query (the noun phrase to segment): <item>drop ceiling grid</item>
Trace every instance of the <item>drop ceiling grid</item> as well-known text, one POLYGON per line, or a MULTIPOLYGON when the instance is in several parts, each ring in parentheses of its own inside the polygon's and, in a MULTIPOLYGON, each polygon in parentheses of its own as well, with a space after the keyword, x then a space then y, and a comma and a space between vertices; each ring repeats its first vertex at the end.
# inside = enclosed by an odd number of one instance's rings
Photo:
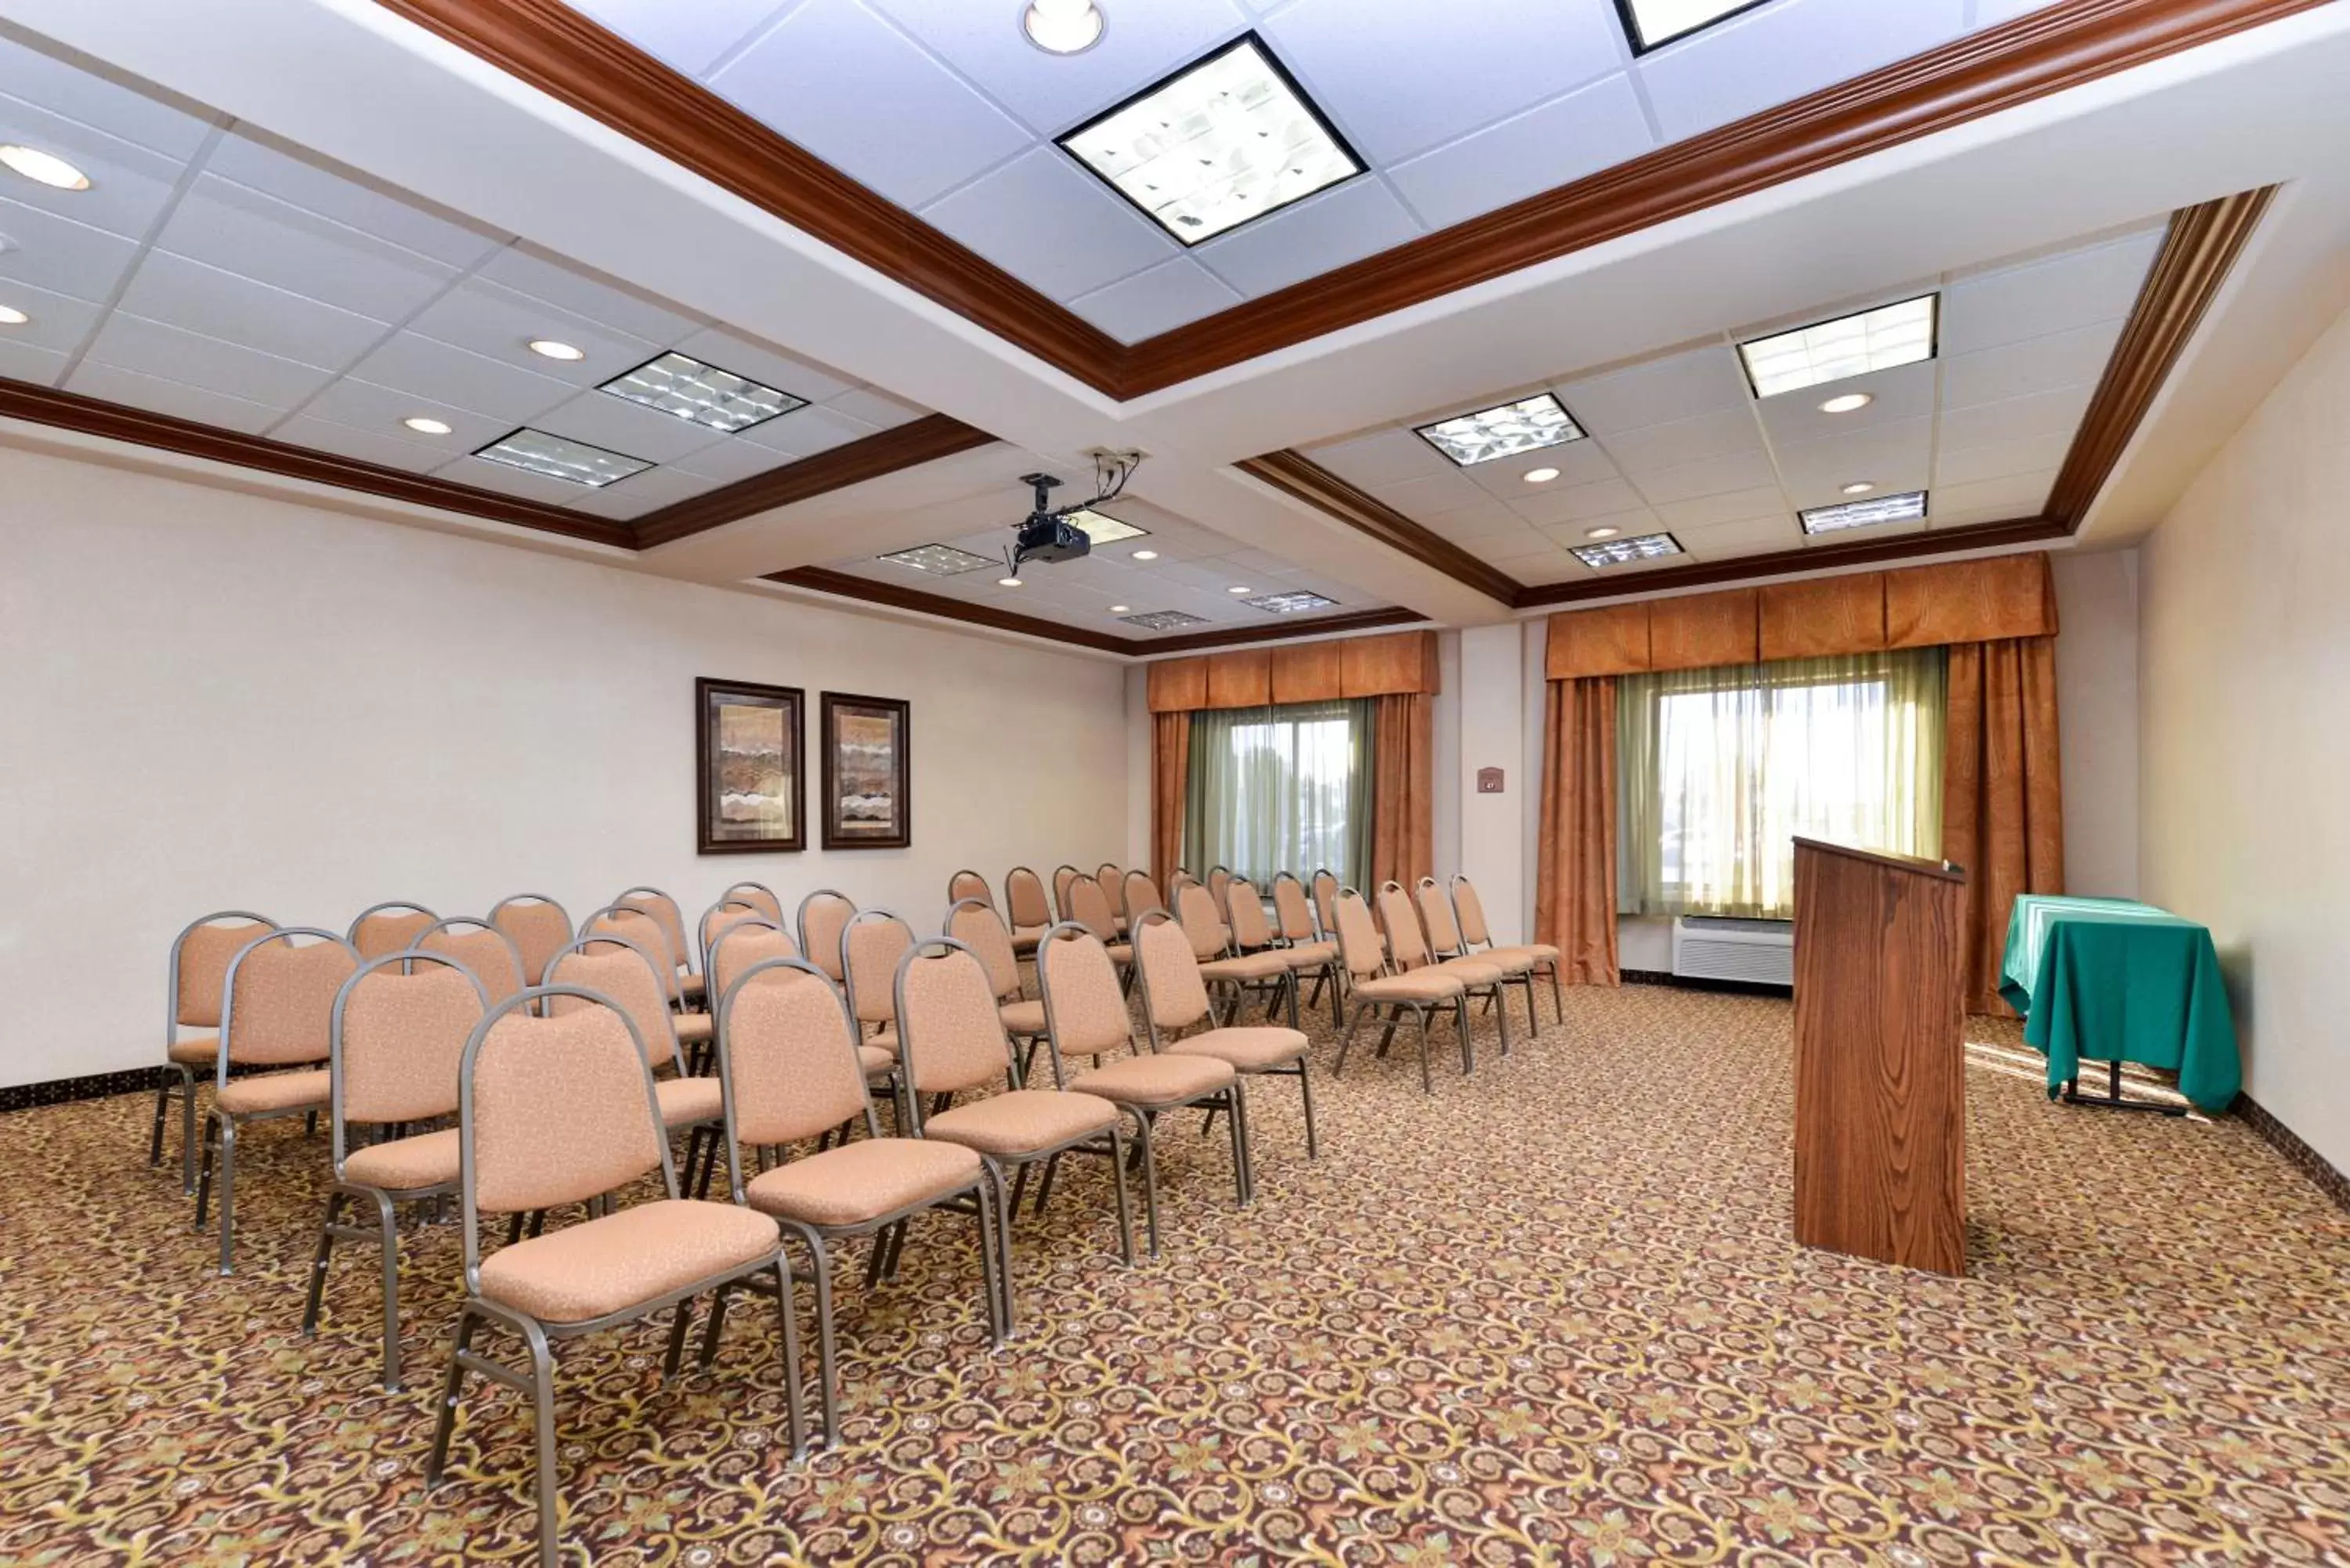
POLYGON ((2040 509, 2162 237, 2153 223, 2051 252, 1950 272, 1580 377, 1513 389, 1304 449, 1310 459, 1513 578, 1532 584, 1635 573, 1688 560, 1715 561, 1828 542, 2005 520, 2040 509), (1752 396, 1737 357, 1738 341, 1929 291, 1940 295, 1940 350, 1933 359, 1761 400, 1752 396), (1416 432, 1419 426, 1551 389, 1588 433, 1584 440, 1460 469, 1416 432), (1872 482, 1877 495, 1927 489, 1930 518, 1838 535, 1804 535, 1796 513, 1844 500, 1842 484, 1872 482), (1627 536, 1670 531, 1686 556, 1593 569, 1570 553, 1600 525, 1627 536), (1816 405, 1836 390, 1868 390, 1877 400, 1855 413, 1831 417, 1816 405), (1546 466, 1563 470, 1557 481, 1530 485, 1523 475, 1546 466))
POLYGON ((0 375, 622 521, 921 416, 925 411, 673 307, 602 282, 519 241, 339 170, 231 120, 0 37, 0 135, 54 149, 92 175, 90 190, 61 192, 9 175, 0 185, 0 294, 35 319, 0 336, 0 375), (672 348, 808 399, 811 405, 733 436, 597 391, 598 385, 672 348), (595 491, 473 457, 474 450, 525 424, 655 462, 647 472, 595 491), (525 341, 544 336, 586 348, 584 359, 565 365, 530 354, 525 341), (453 427, 447 437, 411 435, 400 420, 434 417, 453 427))
POLYGON ((1098 0, 1107 24, 1100 43, 1076 57, 1048 57, 1021 36, 1019 0, 569 0, 578 10, 1123 340, 1136 341, 2010 18, 2037 0, 1773 0, 1636 58, 1612 0, 1490 0, 1466 27, 1441 7, 1390 0, 1293 0, 1278 6, 1224 0, 1098 0), (1187 251, 1055 147, 1053 140, 1253 27, 1363 159, 1367 173, 1187 251))

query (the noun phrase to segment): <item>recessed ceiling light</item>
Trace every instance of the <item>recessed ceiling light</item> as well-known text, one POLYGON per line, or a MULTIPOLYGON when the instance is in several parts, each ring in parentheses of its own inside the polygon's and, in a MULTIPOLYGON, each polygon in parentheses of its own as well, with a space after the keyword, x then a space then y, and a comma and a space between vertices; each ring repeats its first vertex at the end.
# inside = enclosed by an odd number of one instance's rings
POLYGON ((0 326, 20 326, 27 324, 30 318, 25 312, 12 306, 0 305, 0 326))
POLYGON ((654 466, 649 462, 525 427, 475 452, 475 457, 559 480, 598 489, 654 466))
POLYGON ((1620 0, 1634 53, 1644 53, 1703 28, 1731 15, 1761 4, 1763 0, 1620 0))
POLYGON ((1177 610, 1164 610, 1130 615, 1121 618, 1124 623, 1152 630, 1164 630, 1205 624, 1205 618, 1177 610))
POLYGON ((0 144, 0 163, 20 175, 46 186, 67 191, 85 191, 90 188, 90 180, 79 169, 53 154, 20 144, 0 144))
POLYGON ((601 385, 600 391, 731 434, 806 406, 806 400, 671 350, 601 385))
POLYGON ((1364 167, 1253 32, 1181 68, 1136 97, 1056 140, 1058 145, 1185 245, 1196 244, 1364 171, 1364 167))
POLYGON ((1031 43, 1045 52, 1056 55, 1072 55, 1089 49, 1102 36, 1105 21, 1093 0, 1034 0, 1023 16, 1022 27, 1031 43))
POLYGON ((1109 613, 1115 616, 1121 616, 1130 612, 1130 607, 1126 605, 1115 605, 1109 607, 1109 613))
POLYGON ((1076 526, 1097 545, 1148 535, 1149 530, 1089 508, 1081 508, 1063 514, 1064 520, 1076 526))
POLYGON ((527 346, 531 351, 543 357, 561 361, 569 362, 585 359, 585 351, 572 345, 557 340, 542 338, 530 340, 527 346))
POLYGON ((1009 576, 998 579, 998 586, 1009 588, 1016 588, 1023 586, 1023 580, 1015 576, 1009 576))
POLYGON ((1531 483, 1545 483, 1559 478, 1560 471, 1555 467, 1541 467, 1527 472, 1523 476, 1524 481, 1531 483))
POLYGON ((1237 585, 1227 588, 1228 593, 1237 596, 1244 596, 1253 591, 1250 587, 1243 585, 1237 585))
POLYGON ((936 576, 954 576, 1001 566, 1000 560, 942 544, 928 544, 881 555, 876 558, 936 576))
POLYGON ((1595 540, 1604 540, 1616 538, 1621 530, 1612 526, 1603 526, 1591 527, 1586 532, 1586 537, 1595 540))
POLYGON ((1553 394, 1545 392, 1520 400, 1417 428, 1417 432, 1461 466, 1467 466, 1582 439, 1586 435, 1553 394))
POLYGON ((1763 398, 1932 358, 1935 355, 1938 296, 1930 294, 1741 343, 1740 354, 1757 398, 1763 398))
POLYGON ((1921 491, 1883 496, 1801 511, 1800 515, 1804 533, 1812 535, 1924 518, 1928 512, 1928 494, 1921 491))
POLYGON ((1855 392, 1836 396, 1825 400, 1819 405, 1821 411, 1831 414, 1838 414, 1856 410, 1867 406, 1875 400, 1873 394, 1855 392))
POLYGON ((1130 558, 1137 561, 1148 562, 1158 558, 1158 554, 1155 550, 1140 549, 1132 552, 1130 558))
POLYGON ((1251 597, 1245 601, 1250 606, 1270 613, 1285 615, 1334 607, 1336 601, 1319 594, 1301 589, 1251 597))
POLYGON ((1841 493, 1850 496, 1862 495, 1873 491, 1876 487, 1873 482, 1860 482, 1856 481, 1841 485, 1841 493))
POLYGON ((1682 550, 1674 537, 1668 533, 1615 540, 1607 544, 1575 547, 1572 553, 1593 568, 1603 568, 1680 554, 1682 550))
POLYGON ((403 419, 401 422, 408 429, 418 433, 433 436, 443 436, 452 433, 452 427, 446 422, 437 419, 422 416, 413 416, 403 419))

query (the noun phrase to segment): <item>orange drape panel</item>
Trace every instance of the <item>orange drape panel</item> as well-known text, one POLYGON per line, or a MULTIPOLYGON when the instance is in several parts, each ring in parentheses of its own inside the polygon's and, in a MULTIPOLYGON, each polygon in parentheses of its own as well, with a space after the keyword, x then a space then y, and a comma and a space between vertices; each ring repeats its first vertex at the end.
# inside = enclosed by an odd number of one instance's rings
POLYGON ((1612 676, 1548 681, 1537 875, 1536 937, 1561 949, 1561 977, 1569 983, 1614 985, 1620 982, 1617 938, 1616 779, 1617 686, 1612 676))
POLYGON ((1374 700, 1371 875, 1375 886, 1392 878, 1409 888, 1433 872, 1432 781, 1433 699, 1426 694, 1387 695, 1374 700))
POLYGON ((1167 888, 1180 858, 1186 799, 1191 716, 1188 711, 1154 713, 1151 790, 1151 873, 1160 888, 1167 888))
POLYGON ((2012 1016, 1996 992, 2012 905, 2017 894, 2064 892, 2059 743, 2054 636, 1955 644, 1949 648, 1944 798, 1944 857, 1968 873, 1969 911, 1964 938, 1964 978, 1970 1012, 2012 1016))

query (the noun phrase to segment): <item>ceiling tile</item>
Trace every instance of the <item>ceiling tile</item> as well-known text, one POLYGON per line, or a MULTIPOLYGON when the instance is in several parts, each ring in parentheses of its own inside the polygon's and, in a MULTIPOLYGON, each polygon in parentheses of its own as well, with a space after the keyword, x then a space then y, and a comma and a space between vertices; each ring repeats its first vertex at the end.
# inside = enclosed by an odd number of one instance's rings
POLYGON ((1562 401, 1583 428, 1599 436, 1657 425, 1706 412, 1747 407, 1752 400, 1733 348, 1718 344, 1670 354, 1629 367, 1562 384, 1557 389, 1562 401))
POLYGON ((211 174, 199 176, 176 206, 156 242, 158 248, 380 320, 404 318, 439 293, 456 275, 456 268, 211 174))
POLYGON ((2115 320, 1950 358, 1943 363, 1942 399, 1945 409, 1954 409, 2095 382, 2100 378, 2124 323, 2115 320))
POLYGON ((29 40, 0 32, 0 92, 86 125, 104 127, 115 136, 182 161, 193 156, 213 128, 211 111, 93 61, 68 61, 36 49, 29 40))
POLYGON ((1481 558, 1490 561, 1544 553, 1558 546, 1552 538, 1528 524, 1517 522, 1505 528, 1483 530, 1464 537, 1455 537, 1447 530, 1438 530, 1481 558))
POLYGON ((1668 140, 1688 138, 1931 47, 1960 34, 1965 28, 1964 0, 1780 0, 1646 55, 1635 66, 1668 140))
POLYGON ((915 210, 1024 149, 1034 139, 1028 131, 884 22, 850 0, 808 0, 710 78, 712 87, 777 130, 889 200, 915 210))
POLYGON ((826 400, 824 407, 877 430, 891 429, 925 417, 924 410, 913 405, 870 389, 862 388, 826 400))
POLYGON ((76 298, 101 304, 109 298, 138 254, 137 244, 117 234, 57 217, 39 208, 22 205, 0 196, 0 250, 7 276, 76 298))
POLYGON ((598 490, 590 491, 568 503, 568 509, 591 515, 619 520, 632 520, 716 488, 714 481, 669 467, 655 467, 598 490))
POLYGON ((2076 431, 2095 390, 2091 383, 2080 383, 2051 391, 1950 410, 1939 421, 1939 445, 1950 449, 2038 437, 2068 436, 2076 431))
POLYGON ((1675 536, 1689 555, 1700 561, 1776 549, 1794 549, 1802 546, 1805 537, 1798 522, 1791 515, 1780 514, 1705 526, 1685 525, 1675 529, 1675 536))
POLYGON ((923 210, 924 219, 1056 300, 1066 301, 1181 254, 1179 244, 1055 146, 1040 146, 953 192, 923 210))
POLYGON ((1423 518, 1491 501, 1490 493, 1457 470, 1451 472, 1440 472, 1372 488, 1373 495, 1409 516, 1423 518))
POLYGON ((579 387, 596 387, 657 357, 662 346, 623 334, 492 284, 469 277, 447 291, 408 322, 404 329, 529 372, 579 387), (584 351, 584 358, 569 361, 548 358, 531 350, 527 344, 539 337, 558 340, 584 351))
POLYGON ((0 343, 69 354, 79 348, 105 312, 100 305, 39 287, 15 276, 0 275, 0 306, 11 306, 29 317, 22 326, 0 327, 0 343))
POLYGON ((700 78, 728 51, 754 31, 790 0, 566 0, 567 4, 686 76, 700 78))
POLYGON ((508 421, 509 425, 523 424, 573 395, 571 385, 409 332, 400 332, 358 363, 351 374, 368 381, 508 421))
POLYGON ((2034 473, 2017 474, 1939 487, 1931 500, 1931 522, 1940 527, 1968 517, 1982 521, 1986 514, 1997 514, 1997 519, 2029 517, 2038 514, 2056 477, 2056 470, 2053 468, 2034 473))
POLYGON ((431 454, 436 465, 501 437, 515 428, 515 420, 473 411, 440 400, 423 397, 347 377, 333 383, 303 407, 302 415, 416 445, 431 454), (400 421, 411 417, 432 417, 452 425, 452 434, 434 438, 408 431, 400 421))
POLYGON ((436 471, 436 476, 454 483, 555 505, 567 505, 581 498, 588 488, 571 482, 551 478, 496 462, 465 455, 436 471))
POLYGON ((1529 521, 1509 504, 1497 500, 1490 500, 1474 505, 1449 511, 1429 517, 1423 524, 1449 538, 1464 539, 1493 532, 1511 532, 1529 521))
POLYGON ((85 360, 67 381, 68 389, 92 398, 139 408, 247 434, 258 434, 281 416, 279 409, 123 369, 85 360))
POLYGON ((14 99, 0 95, 0 143, 16 143, 48 152, 75 165, 89 178, 88 189, 60 191, 0 168, 0 190, 18 202, 134 240, 143 240, 172 197, 185 163, 14 99))
POLYGON ((706 364, 785 392, 810 402, 821 402, 855 389, 856 381, 766 344, 723 328, 707 327, 673 343, 675 349, 706 364))
POLYGON ((699 422, 653 410, 600 390, 587 390, 532 419, 535 428, 657 463, 667 463, 731 436, 699 422))
POLYGON ((1652 151, 1657 145, 1628 76, 1619 72, 1393 167, 1388 175, 1417 215, 1431 228, 1445 227, 1572 182, 1652 151))
POLYGON ((1617 432, 1602 439, 1600 443, 1624 472, 1634 476, 1701 461, 1762 453, 1765 447, 1753 414, 1749 408, 1731 408, 1666 423, 1617 432))
POLYGON ((1306 455, 1318 465, 1356 485, 1371 486, 1449 472, 1454 465, 1423 439, 1406 430, 1386 430, 1345 441, 1309 449, 1306 455))
POLYGON ((1539 495, 1554 489, 1569 488, 1617 477, 1617 466, 1598 441, 1586 438, 1472 465, 1461 471, 1490 493, 1501 499, 1513 500, 1539 495), (1526 474, 1544 469, 1556 469, 1557 478, 1541 483, 1528 483, 1526 474))
POLYGON ((1773 486, 1702 496, 1688 500, 1659 504, 1656 509, 1670 529, 1697 528, 1761 517, 1792 515, 1782 491, 1773 486))
POLYGON ((1592 483, 1548 491, 1511 504, 1513 511, 1527 521, 1541 524, 1578 523, 1645 508, 1647 503, 1638 492, 1620 477, 1592 483))
POLYGON ((1879 539, 1926 532, 1930 525, 1929 520, 1907 520, 1869 525, 1860 528, 1833 531, 1825 534, 1803 535, 1802 542, 1805 547, 1817 547, 1844 543, 1879 539))
POLYGON ((475 276, 602 325, 606 328, 664 346, 677 343, 704 325, 702 319, 639 291, 620 285, 518 240, 497 252, 475 270, 475 276))
POLYGON ((715 441, 675 460, 674 464, 679 470, 724 484, 733 483, 790 464, 796 459, 778 451, 737 439, 715 441))
POLYGON ((276 358, 226 341, 154 322, 118 310, 109 317, 87 350, 87 361, 161 378, 282 410, 290 409, 311 396, 333 379, 334 371, 276 358))
POLYGON ((2128 316, 2162 239, 2158 230, 2106 244, 2043 259, 1955 284, 1945 291, 1939 333, 1942 353, 1955 356, 2128 316))
POLYGON ((54 386, 63 372, 68 358, 68 353, 0 335, 0 377, 47 386, 54 386))
POLYGON ((120 301, 121 309, 176 327, 222 337, 264 353, 331 369, 342 369, 364 354, 390 330, 385 323, 168 253, 154 252, 140 265, 120 301))
POLYGON ((1540 563, 1521 563, 1513 575, 1526 586, 1546 586, 1592 576, 1593 569, 1563 548, 1555 560, 1540 563))
POLYGON ((1378 163, 1392 162, 1462 136, 1483 123, 1556 97, 1617 68, 1624 58, 1616 20, 1607 0, 1482 0, 1471 16, 1436 19, 1420 5, 1364 5, 1361 0, 1298 0, 1270 19, 1264 30, 1277 55, 1299 78, 1318 107, 1338 122, 1363 156, 1378 163))
POLYGON ((811 456, 874 434, 877 427, 827 407, 818 406, 801 409, 747 429, 732 439, 751 442, 797 458, 811 456))
POLYGON ((1858 376, 1759 400, 1755 404, 1769 441, 1778 449, 1806 441, 1842 439, 1857 432, 1929 416, 1935 411, 1938 379, 1937 363, 1930 360, 1858 376), (1874 401, 1858 410, 1830 415, 1819 405, 1834 397, 1855 392, 1869 394, 1874 401))
POLYGON ((1241 302, 1242 296, 1188 256, 1180 257, 1068 302, 1075 313, 1124 343, 1135 343, 1211 315, 1241 302))
POLYGON ((430 446, 370 430, 361 430, 303 413, 283 422, 269 431, 271 439, 389 467, 422 474, 447 463, 454 443, 430 446))
POLYGON ((1939 451, 1933 465, 1937 489, 1966 485, 1980 482, 2060 468, 2071 443, 2069 435, 2057 435, 1996 442, 1939 451))
POLYGON ((1847 483, 1872 483, 1880 495, 1927 488, 1934 452, 1935 422, 1923 417, 1856 430, 1834 439, 1781 446, 1776 453, 1783 483, 1797 507, 1830 504, 1847 499, 1839 493, 1847 483))
POLYGON ((1775 485, 1776 474, 1769 459, 1760 453, 1732 455, 1631 475, 1636 487, 1650 503, 1659 504, 1742 490, 1775 485))
POLYGON ((1404 242, 1422 231, 1388 186, 1373 175, 1363 175, 1204 244, 1191 253, 1222 279, 1245 295, 1261 296, 1404 242))
POLYGON ((455 268, 471 268, 507 242, 504 235, 460 214, 380 183, 358 171, 325 160, 257 130, 243 126, 224 137, 204 161, 205 171, 455 268))

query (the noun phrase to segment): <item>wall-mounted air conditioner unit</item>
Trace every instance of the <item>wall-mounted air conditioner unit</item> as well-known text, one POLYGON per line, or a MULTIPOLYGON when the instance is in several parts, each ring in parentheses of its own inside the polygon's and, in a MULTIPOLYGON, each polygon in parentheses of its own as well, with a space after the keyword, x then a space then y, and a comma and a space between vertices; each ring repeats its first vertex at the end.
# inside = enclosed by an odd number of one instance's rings
POLYGON ((1774 919, 1688 916, 1676 918, 1673 929, 1673 972, 1675 977, 1785 986, 1793 985, 1793 922, 1774 919))

